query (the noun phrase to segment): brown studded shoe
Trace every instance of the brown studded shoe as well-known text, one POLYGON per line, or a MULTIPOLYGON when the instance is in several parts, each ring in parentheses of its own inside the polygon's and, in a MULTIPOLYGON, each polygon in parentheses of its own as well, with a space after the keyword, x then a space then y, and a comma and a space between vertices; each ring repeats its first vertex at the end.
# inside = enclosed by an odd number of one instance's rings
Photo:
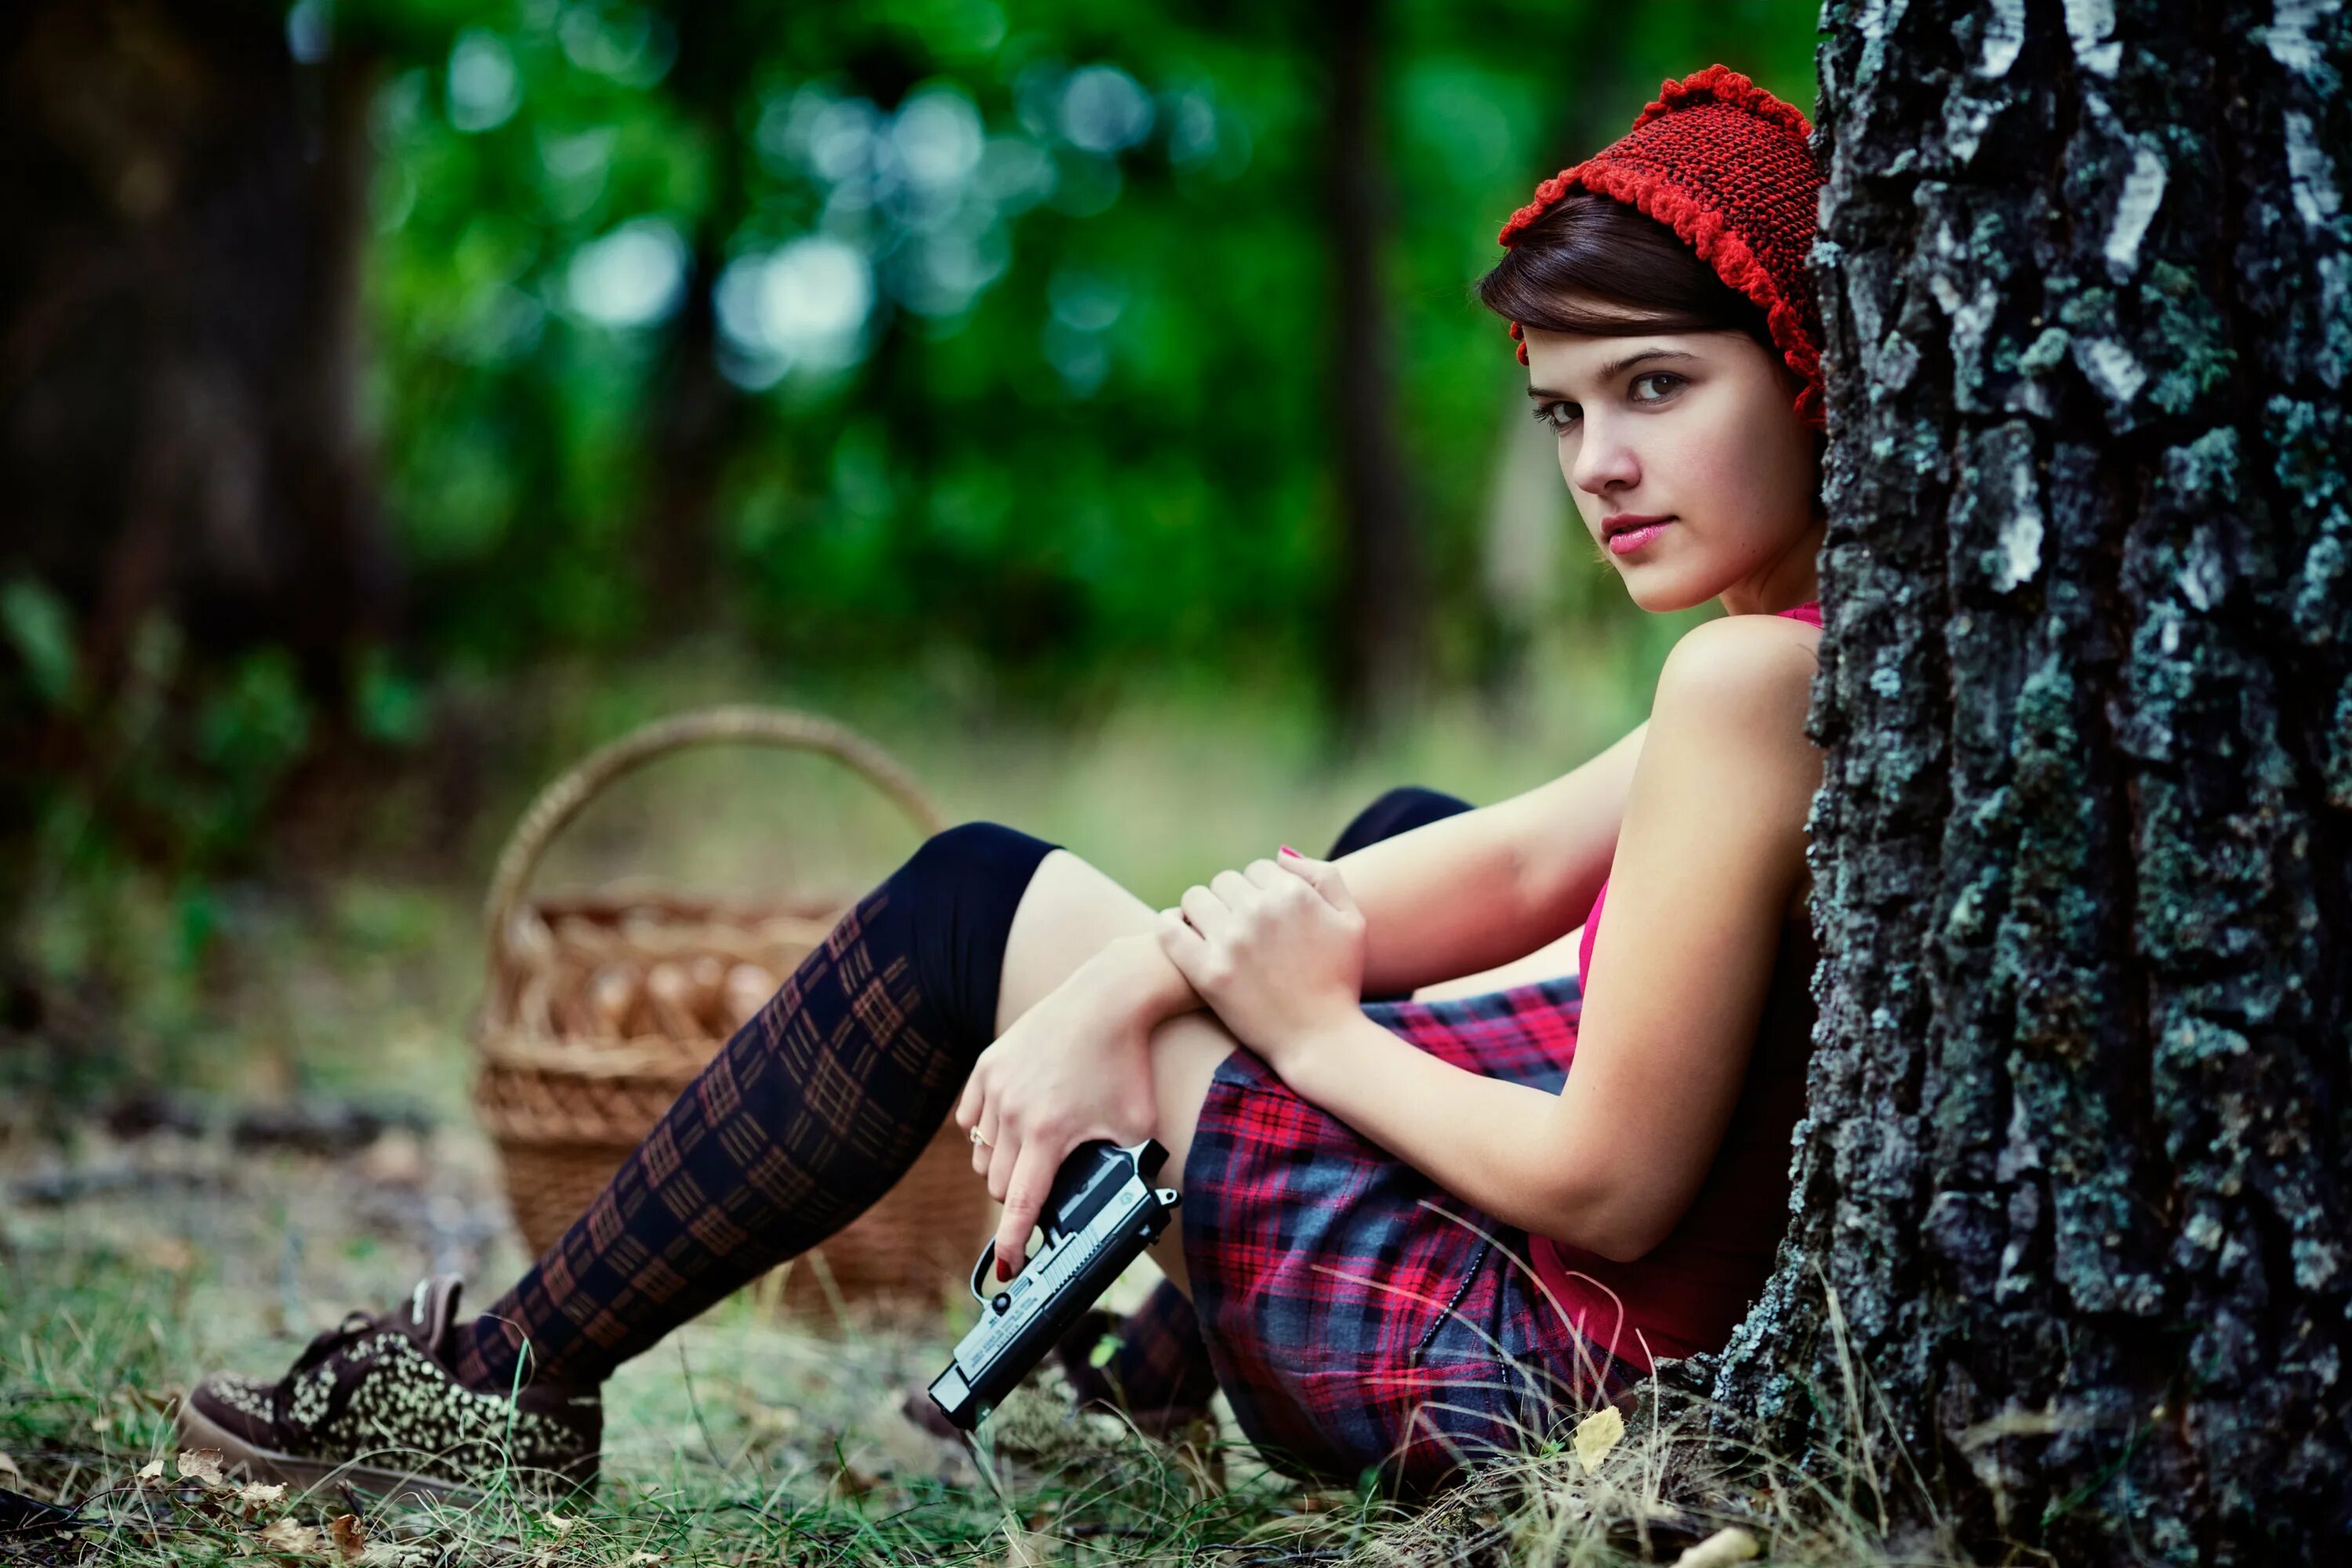
POLYGON ((222 1373, 206 1377, 182 1401, 177 1424, 184 1446, 221 1449, 228 1468, 300 1489, 338 1484, 392 1499, 477 1502, 499 1479, 539 1497, 595 1488, 602 1428, 601 1396, 594 1386, 533 1383, 510 1396, 467 1388, 450 1371, 460 1279, 446 1274, 419 1281, 409 1300, 387 1314, 353 1311, 336 1328, 316 1336, 286 1374, 274 1383, 222 1373))

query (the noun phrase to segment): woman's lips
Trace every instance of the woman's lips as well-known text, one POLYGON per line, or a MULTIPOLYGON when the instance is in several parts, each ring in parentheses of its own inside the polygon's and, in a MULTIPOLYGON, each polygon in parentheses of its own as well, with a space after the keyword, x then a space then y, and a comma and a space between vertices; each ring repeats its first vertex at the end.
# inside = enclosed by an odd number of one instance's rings
POLYGON ((1673 520, 1669 518, 1654 522, 1643 524, 1609 535, 1607 546, 1614 554, 1624 555, 1641 550, 1661 534, 1673 520))

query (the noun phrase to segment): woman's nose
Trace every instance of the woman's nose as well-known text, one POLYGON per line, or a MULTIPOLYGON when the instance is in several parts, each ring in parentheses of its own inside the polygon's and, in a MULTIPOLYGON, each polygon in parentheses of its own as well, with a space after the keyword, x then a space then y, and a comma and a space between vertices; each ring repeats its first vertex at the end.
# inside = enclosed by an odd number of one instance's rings
POLYGON ((1588 428, 1582 435, 1570 475, 1571 482, 1578 488, 1597 496, 1613 489, 1628 489, 1640 481, 1640 465, 1630 445, 1608 428, 1588 428))

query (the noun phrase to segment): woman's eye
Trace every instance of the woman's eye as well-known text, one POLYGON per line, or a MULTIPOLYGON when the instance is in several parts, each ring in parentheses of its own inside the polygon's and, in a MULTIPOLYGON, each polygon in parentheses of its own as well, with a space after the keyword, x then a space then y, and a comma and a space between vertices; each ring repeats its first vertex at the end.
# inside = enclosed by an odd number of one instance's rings
POLYGON ((1532 416, 1539 423, 1555 431, 1564 431, 1571 427, 1581 416, 1576 405, 1564 402, 1550 402, 1539 405, 1532 410, 1532 416))
POLYGON ((1682 382, 1684 378, 1673 373, 1657 372, 1645 374, 1636 377, 1632 384, 1636 391, 1635 402, 1660 402, 1672 394, 1675 386, 1682 382), (1646 397, 1641 396, 1638 390, 1643 383, 1655 382, 1666 384, 1656 395, 1646 397))

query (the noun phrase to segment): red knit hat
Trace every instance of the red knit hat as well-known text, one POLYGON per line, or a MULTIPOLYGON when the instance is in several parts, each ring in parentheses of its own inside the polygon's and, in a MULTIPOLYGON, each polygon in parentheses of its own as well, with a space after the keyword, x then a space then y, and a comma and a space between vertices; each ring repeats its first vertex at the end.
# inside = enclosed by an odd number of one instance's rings
MULTIPOLYGON (((1499 243, 1511 247, 1523 229, 1570 192, 1581 188, 1627 204, 1668 226, 1732 287, 1766 310, 1771 337, 1790 370, 1806 382, 1794 410, 1814 428, 1825 427, 1821 364, 1822 322, 1806 264, 1815 233, 1822 175, 1808 142, 1812 127, 1801 110, 1719 63, 1661 86, 1659 97, 1642 111, 1626 135, 1594 156, 1546 180, 1498 234, 1499 243)), ((1509 328, 1521 363, 1528 360, 1521 323, 1509 328)))

